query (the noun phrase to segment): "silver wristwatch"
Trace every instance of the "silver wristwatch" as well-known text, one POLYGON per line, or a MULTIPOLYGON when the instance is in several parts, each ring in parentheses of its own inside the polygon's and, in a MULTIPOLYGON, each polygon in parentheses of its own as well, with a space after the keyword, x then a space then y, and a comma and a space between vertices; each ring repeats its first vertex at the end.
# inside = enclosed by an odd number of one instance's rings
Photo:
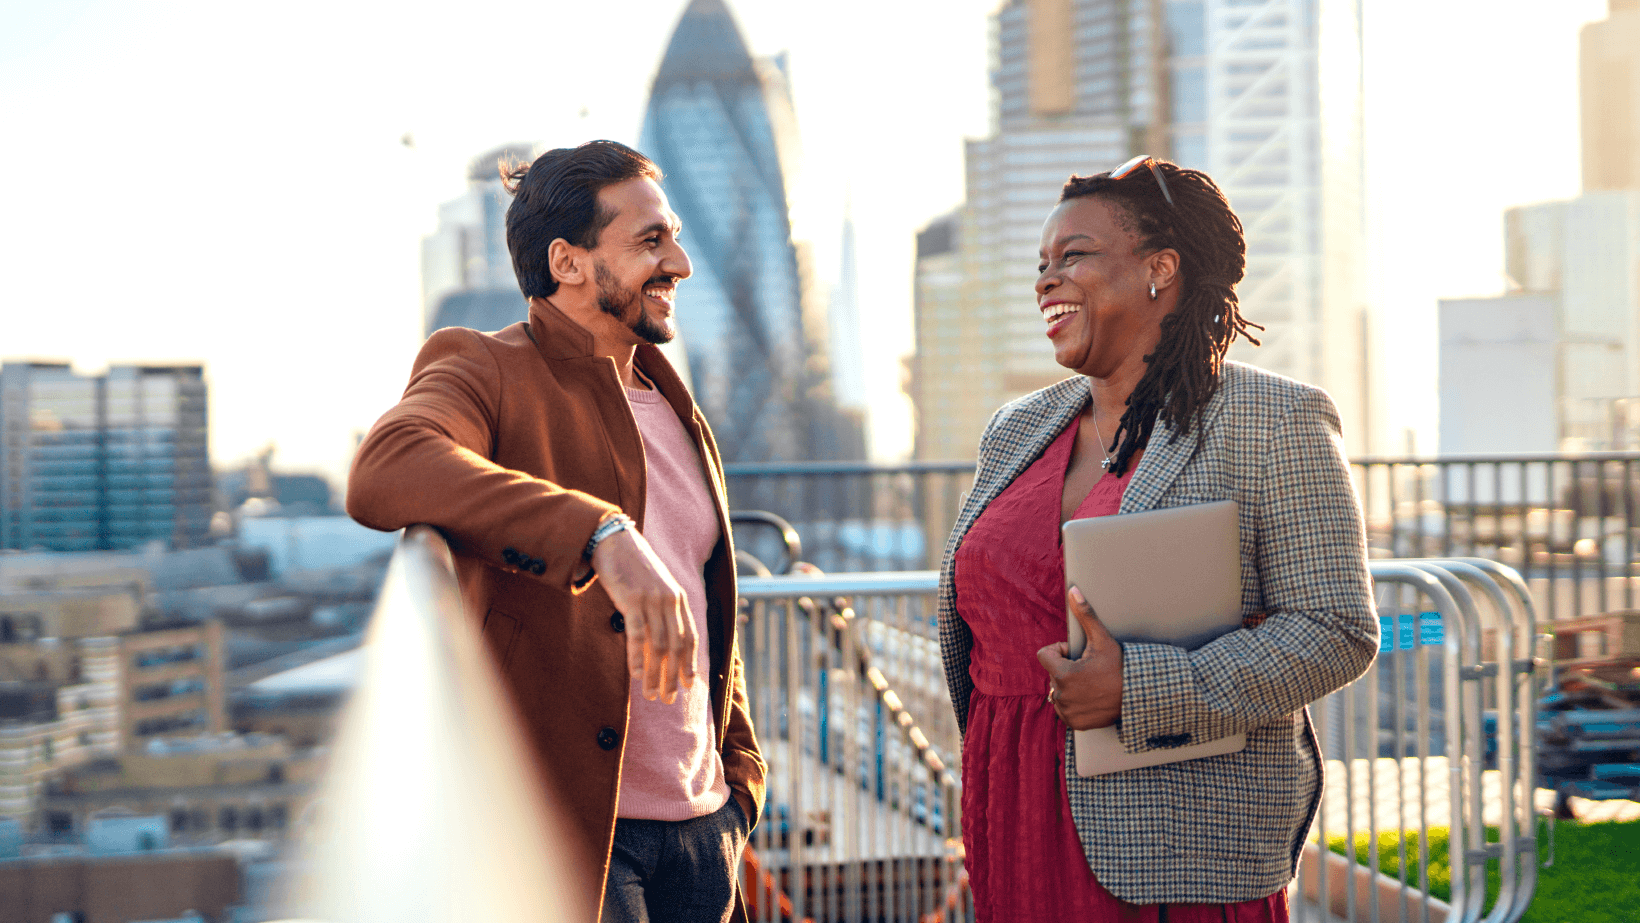
POLYGON ((635 523, 630 517, 623 513, 617 512, 602 520, 592 534, 583 552, 583 560, 589 563, 597 545, 605 539, 618 532, 635 528, 635 523))

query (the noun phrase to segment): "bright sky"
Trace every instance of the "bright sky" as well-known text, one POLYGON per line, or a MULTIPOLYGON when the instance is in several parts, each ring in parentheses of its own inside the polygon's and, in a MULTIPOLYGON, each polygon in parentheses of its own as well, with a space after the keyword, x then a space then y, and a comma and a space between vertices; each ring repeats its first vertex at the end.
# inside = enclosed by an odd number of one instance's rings
MULTIPOLYGON (((0 0, 0 358, 66 359, 85 370, 128 361, 204 361, 210 379, 212 459, 222 467, 276 442, 280 467, 342 475, 354 440, 400 393, 420 335, 419 239, 435 226, 437 204, 460 194, 469 158, 510 140, 557 146, 601 136, 635 143, 650 81, 685 0, 627 0, 614 15, 605 4, 502 0, 493 4, 132 2, 0 0)), ((1606 13, 1603 0, 1375 0, 1367 5, 1369 260, 1373 304, 1387 322, 1392 425, 1420 428, 1419 447, 1434 449, 1435 299, 1501 291, 1503 208, 1578 193, 1576 29, 1606 13)), ((962 139, 987 132, 986 17, 998 0, 831 0, 822 6, 774 0, 731 0, 755 55, 788 51, 804 155, 793 231, 813 241, 823 274, 834 274, 844 190, 853 194, 870 391, 892 394, 909 347, 913 232, 963 198, 962 139)), ((888 397, 873 409, 877 454, 902 453, 910 443, 905 402, 888 397)))

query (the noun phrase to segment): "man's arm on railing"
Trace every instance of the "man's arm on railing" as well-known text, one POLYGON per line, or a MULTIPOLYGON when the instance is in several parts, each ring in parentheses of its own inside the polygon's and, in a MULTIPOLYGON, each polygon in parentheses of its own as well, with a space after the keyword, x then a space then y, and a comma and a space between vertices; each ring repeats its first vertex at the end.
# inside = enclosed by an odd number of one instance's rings
POLYGON ((581 552, 600 520, 620 509, 610 502, 492 463, 502 384, 497 363, 475 332, 453 327, 434 333, 418 355, 405 396, 373 426, 354 457, 347 492, 347 513, 365 526, 389 531, 424 522, 438 528, 456 550, 510 572, 528 574, 550 585, 579 592, 590 583, 575 584, 583 568, 581 552))
POLYGON ((404 397, 375 424, 355 455, 347 493, 347 513, 366 526, 388 531, 423 522, 440 530, 454 550, 508 571, 575 593, 584 591, 603 572, 605 592, 628 619, 628 662, 634 675, 643 675, 645 697, 672 700, 680 684, 693 681, 697 637, 684 594, 647 542, 636 534, 619 533, 599 543, 593 571, 581 557, 598 523, 621 508, 592 495, 490 461, 499 434, 498 409, 503 385, 498 364, 478 333, 453 327, 434 333, 418 356, 404 397))

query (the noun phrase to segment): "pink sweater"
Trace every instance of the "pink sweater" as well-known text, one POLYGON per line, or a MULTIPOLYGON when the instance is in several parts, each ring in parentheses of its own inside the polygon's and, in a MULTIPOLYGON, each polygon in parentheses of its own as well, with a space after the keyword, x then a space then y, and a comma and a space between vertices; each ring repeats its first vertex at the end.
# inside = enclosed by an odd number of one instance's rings
POLYGON ((715 506, 697 448, 678 416, 658 391, 626 389, 643 440, 647 475, 644 535, 685 592, 699 640, 696 661, 697 681, 681 690, 672 705, 643 698, 641 676, 632 679, 628 727, 621 771, 618 810, 619 817, 676 821, 712 814, 724 805, 729 793, 715 739, 709 689, 710 664, 703 569, 720 536, 715 506))

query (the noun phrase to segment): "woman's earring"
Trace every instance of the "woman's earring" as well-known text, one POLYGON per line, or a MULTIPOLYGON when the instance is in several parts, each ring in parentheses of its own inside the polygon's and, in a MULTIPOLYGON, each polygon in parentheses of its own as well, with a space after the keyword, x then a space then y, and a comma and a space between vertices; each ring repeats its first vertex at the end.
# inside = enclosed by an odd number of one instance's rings
POLYGON ((1157 291, 1155 283, 1151 282, 1149 286, 1149 296, 1152 301, 1157 300, 1157 291))

